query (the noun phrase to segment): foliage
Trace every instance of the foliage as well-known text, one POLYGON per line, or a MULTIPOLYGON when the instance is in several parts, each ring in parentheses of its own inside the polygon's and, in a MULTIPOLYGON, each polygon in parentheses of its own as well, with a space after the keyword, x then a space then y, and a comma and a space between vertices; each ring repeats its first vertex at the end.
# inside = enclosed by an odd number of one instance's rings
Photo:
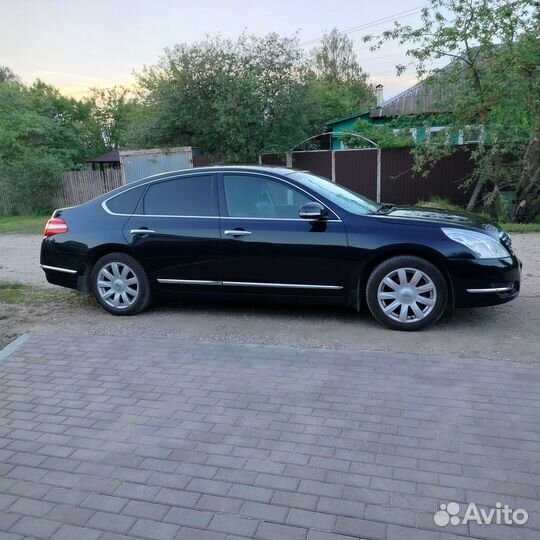
POLYGON ((92 117, 101 136, 103 143, 107 150, 117 149, 124 146, 130 142, 130 126, 137 121, 138 104, 136 98, 128 88, 120 86, 115 86, 108 88, 94 88, 88 101, 92 112, 92 117))
POLYGON ((540 233, 540 223, 519 223, 512 222, 508 223, 500 223, 500 225, 506 232, 511 233, 540 233))
POLYGON ((421 200, 417 202, 417 206, 428 208, 441 209, 456 212, 463 212, 464 209, 458 205, 450 203, 448 199, 436 197, 426 200, 421 200))
POLYGON ((345 116, 369 109, 375 104, 373 87, 368 83, 368 76, 361 68, 353 48, 353 41, 345 34, 341 34, 335 29, 323 37, 321 45, 312 51, 308 60, 308 69, 306 74, 307 96, 306 108, 309 117, 306 132, 310 135, 326 131, 326 122, 331 119, 345 116))
POLYGON ((28 87, 24 85, 15 77, 5 77, 0 84, 0 183, 7 194, 10 203, 36 210, 44 209, 49 207, 62 172, 82 162, 94 152, 99 135, 91 126, 90 117, 90 108, 87 104, 62 96, 56 89, 39 81, 28 87))
MULTIPOLYGON (((430 0, 430 5, 422 10, 421 24, 416 28, 396 22, 393 28, 377 36, 366 36, 365 40, 372 43, 372 48, 376 49, 390 39, 408 47, 407 54, 415 65, 418 76, 425 79, 425 84, 436 97, 435 109, 451 113, 450 133, 458 133, 473 126, 482 126, 484 133, 483 142, 472 151, 475 170, 470 180, 475 186, 468 208, 473 209, 480 194, 484 192, 483 206, 492 213, 496 213, 502 190, 517 185, 519 173, 514 163, 522 159, 529 140, 533 105, 538 99, 526 75, 526 68, 537 78, 540 61, 540 49, 538 39, 538 5, 532 0, 430 0), (429 70, 429 66, 441 59, 446 59, 451 62, 446 68, 429 70)), ((425 165, 456 150, 449 138, 433 145, 429 140, 415 148, 416 170, 425 170, 425 165)), ((398 74, 405 70, 405 66, 397 66, 398 74)))
POLYGON ((208 153, 222 156, 224 161, 235 162, 254 161, 262 149, 289 150, 301 140, 325 130, 325 124, 330 118, 358 111, 358 107, 366 107, 373 99, 373 92, 357 62, 349 39, 334 32, 323 40, 322 45, 306 57, 298 45, 297 39, 270 34, 260 37, 243 34, 237 41, 215 38, 192 44, 180 44, 168 50, 157 65, 145 69, 139 76, 143 108, 139 110, 139 122, 133 121, 133 136, 141 146, 162 146, 189 145, 198 146, 208 153))
MULTIPOLYGON (((421 207, 428 208, 442 209, 454 212, 464 212, 464 207, 450 203, 447 199, 441 198, 433 198, 426 201, 418 201, 416 205, 421 207)), ((505 222, 499 222, 499 224, 506 232, 513 233, 540 233, 540 223, 521 223, 505 222)))
POLYGON ((352 41, 346 34, 341 34, 334 28, 330 33, 323 36, 322 45, 312 51, 313 63, 312 69, 318 78, 333 81, 356 83, 360 81, 366 82, 367 77, 359 65, 352 41))
MULTIPOLYGON (((414 148, 415 142, 408 128, 404 128, 394 123, 376 125, 361 119, 356 122, 353 132, 372 141, 382 148, 414 148)), ((354 135, 343 136, 343 140, 346 144, 348 148, 366 148, 373 147, 369 142, 354 135)))
POLYGON ((148 146, 192 145, 202 147, 206 152, 221 155, 229 162, 252 161, 261 149, 270 144, 285 148, 302 138, 306 115, 303 107, 305 90, 301 82, 302 58, 295 39, 280 37, 276 34, 269 34, 261 38, 243 34, 236 42, 219 37, 192 44, 180 44, 166 51, 158 65, 145 69, 139 77, 139 83, 144 93, 144 104, 147 123, 141 135, 141 144, 148 146))

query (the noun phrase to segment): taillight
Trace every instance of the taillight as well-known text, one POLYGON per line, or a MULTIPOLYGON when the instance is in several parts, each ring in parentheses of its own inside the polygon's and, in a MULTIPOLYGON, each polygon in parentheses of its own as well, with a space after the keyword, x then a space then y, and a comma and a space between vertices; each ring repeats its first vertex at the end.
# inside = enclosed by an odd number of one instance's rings
POLYGON ((44 236, 47 237, 68 232, 68 227, 65 221, 61 218, 57 218, 53 217, 54 218, 49 219, 45 227, 44 236))

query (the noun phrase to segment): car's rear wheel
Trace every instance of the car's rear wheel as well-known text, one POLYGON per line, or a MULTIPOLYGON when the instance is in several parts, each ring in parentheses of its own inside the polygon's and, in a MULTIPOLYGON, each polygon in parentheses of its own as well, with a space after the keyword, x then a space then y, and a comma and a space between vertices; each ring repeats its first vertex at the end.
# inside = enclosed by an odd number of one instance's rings
POLYGON ((420 330, 436 322, 442 315, 446 308, 448 300, 448 288, 443 275, 433 264, 422 258, 414 256, 397 256, 384 261, 374 269, 368 280, 366 291, 367 301, 370 310, 377 321, 391 328, 399 330, 420 330))
POLYGON ((111 253, 100 258, 94 266, 90 275, 92 292, 101 306, 108 311, 116 315, 133 315, 140 312, 149 305, 151 297, 148 279, 142 266, 132 257, 123 253, 111 253))

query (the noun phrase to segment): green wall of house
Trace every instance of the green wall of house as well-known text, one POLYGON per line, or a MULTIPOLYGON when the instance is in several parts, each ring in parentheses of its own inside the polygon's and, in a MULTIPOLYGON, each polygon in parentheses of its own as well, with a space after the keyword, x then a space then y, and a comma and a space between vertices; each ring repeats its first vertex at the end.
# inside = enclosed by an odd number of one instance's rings
MULTIPOLYGON (((363 120, 376 125, 383 125, 392 124, 392 128, 397 129, 406 129, 415 130, 411 134, 412 137, 414 132, 415 143, 419 143, 424 142, 429 133, 430 129, 444 128, 448 126, 448 121, 443 118, 433 118, 433 123, 428 122, 428 117, 423 117, 413 116, 398 118, 389 118, 385 117, 379 118, 371 118, 369 112, 360 115, 345 118, 328 124, 329 130, 337 134, 332 137, 332 143, 333 149, 339 150, 344 148, 342 135, 338 135, 337 132, 349 132, 354 131, 357 120, 363 120)), ((460 144, 460 136, 458 132, 451 135, 454 144, 460 144)))

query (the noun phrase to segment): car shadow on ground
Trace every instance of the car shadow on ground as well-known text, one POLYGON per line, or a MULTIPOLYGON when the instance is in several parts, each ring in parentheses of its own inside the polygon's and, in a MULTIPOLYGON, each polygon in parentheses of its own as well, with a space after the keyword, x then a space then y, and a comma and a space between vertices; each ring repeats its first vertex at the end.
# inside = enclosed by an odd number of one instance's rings
MULTIPOLYGON (((364 304, 359 311, 347 306, 286 302, 277 302, 273 300, 254 301, 245 299, 231 300, 220 299, 212 300, 190 299, 157 299, 146 312, 157 314, 188 314, 241 317, 241 316, 277 319, 289 319, 311 321, 318 321, 326 319, 330 319, 335 322, 352 323, 360 323, 379 328, 383 327, 373 319, 368 307, 364 304)), ((447 309, 437 324, 453 324, 465 321, 469 322, 476 317, 480 320, 490 316, 485 309, 447 309)))

